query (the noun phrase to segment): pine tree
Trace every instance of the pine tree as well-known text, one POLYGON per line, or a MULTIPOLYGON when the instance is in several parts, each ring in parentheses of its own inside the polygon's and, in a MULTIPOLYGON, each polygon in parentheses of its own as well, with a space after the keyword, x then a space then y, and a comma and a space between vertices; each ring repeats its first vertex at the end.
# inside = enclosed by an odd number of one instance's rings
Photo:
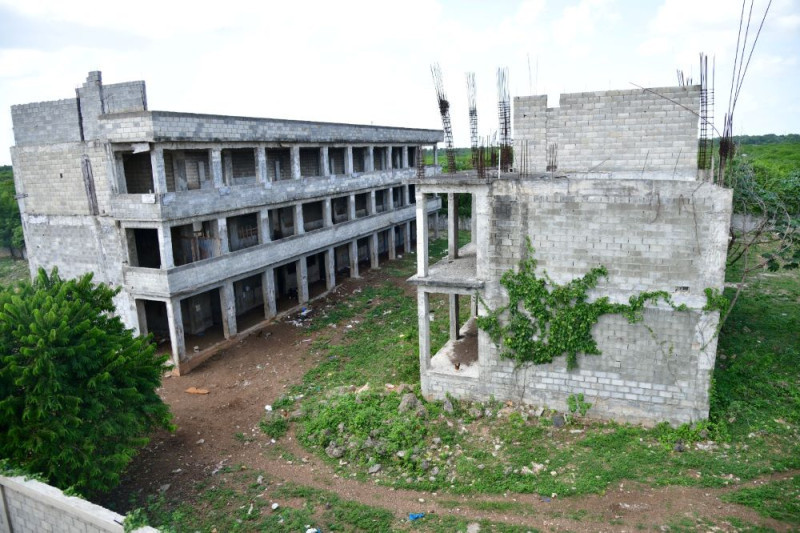
POLYGON ((70 487, 86 495, 106 491, 118 484, 121 474, 139 449, 148 442, 148 434, 156 427, 171 428, 169 408, 156 393, 167 356, 155 356, 155 346, 149 338, 135 336, 114 313, 113 298, 120 290, 93 284, 91 273, 74 280, 61 280, 56 269, 49 275, 41 268, 34 280, 0 290, 0 455, 27 472, 41 474, 60 489, 70 487))

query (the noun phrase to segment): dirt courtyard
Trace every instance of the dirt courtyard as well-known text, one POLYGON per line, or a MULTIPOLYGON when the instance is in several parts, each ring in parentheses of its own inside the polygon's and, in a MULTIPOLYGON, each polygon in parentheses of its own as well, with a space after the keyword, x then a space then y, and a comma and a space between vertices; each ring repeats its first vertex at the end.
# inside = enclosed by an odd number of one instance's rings
MULTIPOLYGON (((717 531, 736 531, 727 521, 730 517, 779 530, 787 530, 785 524, 761 517, 751 509, 722 501, 719 497, 726 490, 691 487, 653 488, 634 483, 621 483, 604 494, 550 500, 535 494, 479 495, 468 496, 403 490, 339 477, 331 466, 302 447, 295 438, 294 427, 275 444, 258 428, 266 406, 272 404, 320 361, 309 347, 319 333, 310 333, 287 316, 210 359, 187 375, 165 378, 159 392, 172 411, 177 429, 173 434, 161 430, 153 436, 149 445, 134 459, 120 485, 101 503, 123 513, 144 503, 147 496, 163 492, 169 500, 191 500, 198 484, 214 476, 225 466, 243 465, 250 469, 262 471, 272 478, 332 491, 341 498, 388 509, 399 518, 415 512, 453 514, 470 519, 483 519, 551 531, 599 531, 668 530, 662 526, 683 517, 702 517, 714 520, 717 531), (515 501, 530 509, 531 513, 519 514, 513 511, 476 510, 474 501, 515 501), (603 518, 603 522, 567 518, 576 513, 603 518), (464 506, 440 505, 440 500, 465 502, 464 506), (208 394, 186 393, 191 387, 207 390, 208 394), (289 452, 296 460, 286 460, 284 452, 289 452)), ((312 312, 332 305, 368 284, 381 283, 390 278, 379 270, 365 273, 362 279, 346 281, 325 298, 311 303, 312 312)), ((415 291, 410 287, 405 290, 409 298, 415 298, 415 291)), ((790 477, 792 472, 775 477, 790 477)))

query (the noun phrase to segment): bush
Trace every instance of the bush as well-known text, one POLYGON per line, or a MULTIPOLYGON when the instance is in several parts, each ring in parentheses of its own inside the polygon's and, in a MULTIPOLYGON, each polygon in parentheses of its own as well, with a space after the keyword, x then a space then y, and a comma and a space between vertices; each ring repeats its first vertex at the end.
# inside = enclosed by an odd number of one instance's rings
POLYGON ((155 346, 149 338, 137 337, 115 316, 112 298, 119 292, 104 285, 93 285, 91 273, 75 280, 62 280, 55 269, 49 277, 41 268, 35 280, 0 290, 0 456, 8 458, 11 464, 31 473, 40 473, 60 489, 71 487, 85 495, 109 490, 119 482, 120 476, 139 448, 148 442, 147 434, 157 426, 171 428, 169 408, 156 393, 167 356, 155 356, 155 346))

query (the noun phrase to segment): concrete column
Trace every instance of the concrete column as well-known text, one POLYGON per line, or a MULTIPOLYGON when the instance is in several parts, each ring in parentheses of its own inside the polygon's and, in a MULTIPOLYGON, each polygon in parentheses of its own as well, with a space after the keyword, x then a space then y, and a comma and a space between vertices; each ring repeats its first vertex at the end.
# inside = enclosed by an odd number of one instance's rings
POLYGON ((227 280, 220 289, 220 302, 222 309, 223 332, 226 339, 236 335, 237 331, 235 297, 233 282, 227 280))
POLYGON ((411 222, 407 222, 403 224, 404 238, 403 243, 404 249, 404 253, 407 253, 411 252, 411 222))
POLYGON ((257 168, 257 183, 267 186, 269 183, 267 168, 267 159, 266 152, 265 148, 262 146, 255 149, 256 160, 257 168))
POLYGON ((307 261, 307 257, 301 257, 297 262, 296 274, 297 278, 298 294, 298 303, 302 304, 308 302, 309 298, 308 278, 307 261))
POLYGON ((269 230, 270 222, 269 215, 269 211, 267 208, 263 208, 258 211, 257 215, 257 219, 259 235, 259 243, 262 244, 267 243, 271 241, 271 235, 269 230))
POLYGON ((290 163, 291 175, 292 179, 301 179, 300 162, 300 147, 296 145, 291 147, 290 152, 290 163))
POLYGON ((277 308, 275 292, 275 282, 274 269, 268 268, 262 275, 262 282, 263 300, 265 303, 265 318, 269 319, 277 315, 277 308))
POLYGON ((329 227, 333 226, 332 209, 332 200, 329 196, 323 200, 323 221, 324 227, 329 227))
POLYGON ((171 234, 171 228, 165 224, 157 228, 159 244, 159 249, 161 264, 161 269, 169 269, 175 267, 171 234))
POLYGON ((439 220, 438 211, 436 211, 432 213, 433 224, 434 226, 434 239, 439 239, 439 220))
POLYGON ((153 175, 153 192, 157 194, 163 194, 167 192, 167 187, 165 169, 163 148, 156 147, 150 152, 151 156, 151 164, 153 175))
POLYGON ((179 367, 180 361, 186 357, 185 339, 182 314, 181 303, 179 299, 175 298, 166 303, 169 332, 172 350, 172 362, 177 370, 179 367))
POLYGON ((345 159, 344 166, 345 164, 344 172, 347 176, 353 174, 353 146, 346 146, 345 151, 345 159))
POLYGON ((455 294, 449 294, 449 332, 450 340, 455 342, 459 337, 459 295, 455 294))
POLYGON ((365 172, 374 172, 375 168, 374 161, 374 147, 370 145, 366 147, 365 152, 366 156, 365 157, 365 172))
POLYGON ((457 196, 453 193, 448 193, 448 257, 451 261, 458 257, 458 215, 456 201, 457 203, 457 196))
MULTIPOLYGON (((428 237, 428 216, 426 208, 427 200, 427 196, 417 190, 416 195, 417 219, 417 277, 428 277, 428 256, 429 252, 428 237)), ((422 335, 422 329, 420 329, 420 335, 422 335)), ((420 346, 422 346, 421 338, 420 340, 420 346)))
POLYGON ((387 206, 386 204, 387 211, 391 211, 395 208, 394 203, 394 187, 390 187, 388 190, 387 206))
POLYGON ((368 215, 373 215, 377 213, 376 204, 376 190, 371 190, 369 194, 369 198, 367 207, 368 215))
POLYGON ((484 236, 489 235, 490 205, 488 195, 484 193, 476 193, 474 197, 474 202, 472 208, 472 216, 475 221, 475 233, 473 238, 476 245, 476 249, 477 269, 476 274, 479 279, 485 279, 489 270, 493 265, 489 264, 489 239, 484 236))
POLYGON ((188 190, 188 183, 186 173, 185 155, 183 151, 175 150, 172 159, 172 164, 175 187, 175 191, 184 191, 188 190))
POLYGON ((233 159, 230 151, 226 154, 222 154, 223 176, 223 183, 229 186, 233 184, 233 159))
POLYGON ((320 149, 320 154, 321 168, 322 176, 328 177, 331 175, 329 155, 329 146, 322 146, 320 149))
POLYGON ((219 241, 219 251, 220 255, 226 254, 230 252, 229 241, 227 227, 227 218, 221 218, 217 220, 217 230, 219 241))
POLYGON ((211 171, 214 187, 219 188, 223 186, 223 181, 222 160, 221 149, 217 148, 211 148, 211 171))
POLYGON ((302 203, 297 203, 299 204, 295 204, 295 234, 297 235, 305 233, 304 224, 304 219, 303 214, 302 203))
POLYGON ((439 146, 435 145, 433 147, 433 162, 434 166, 438 166, 439 162, 438 161, 438 147, 439 146))
POLYGON ((355 194, 351 194, 348 198, 348 220, 356 220, 356 211, 355 204, 356 206, 355 198, 355 194))
POLYGON ((384 154, 384 169, 388 170, 392 170, 394 167, 393 163, 393 159, 394 147, 388 146, 383 150, 384 154))
POLYGON ((404 168, 408 168, 409 166, 409 153, 408 146, 403 145, 402 150, 402 167, 404 168))
POLYGON ((377 231, 371 234, 369 241, 369 245, 370 263, 372 269, 376 269, 379 268, 378 236, 377 231))
POLYGON ((350 242, 349 248, 350 256, 350 273, 351 278, 359 278, 358 249, 357 240, 355 240, 350 242))
POLYGON ((431 347, 430 338, 430 308, 429 293, 425 292, 422 288, 418 288, 418 324, 419 346, 420 370, 423 372, 430 368, 431 347))
POLYGON ((142 300, 136 298, 135 303, 137 314, 137 318, 138 326, 137 330, 139 335, 146 336, 149 332, 147 325, 145 302, 142 300))
POLYGON ((407 207, 410 203, 409 190, 409 185, 405 184, 401 186, 402 188, 402 205, 407 207))
POLYGON ((335 257, 335 248, 330 246, 325 253, 324 257, 326 273, 326 289, 330 290, 334 288, 336 284, 335 257))
POLYGON ((388 231, 388 257, 392 260, 396 259, 396 240, 395 236, 396 230, 395 226, 391 226, 388 231))

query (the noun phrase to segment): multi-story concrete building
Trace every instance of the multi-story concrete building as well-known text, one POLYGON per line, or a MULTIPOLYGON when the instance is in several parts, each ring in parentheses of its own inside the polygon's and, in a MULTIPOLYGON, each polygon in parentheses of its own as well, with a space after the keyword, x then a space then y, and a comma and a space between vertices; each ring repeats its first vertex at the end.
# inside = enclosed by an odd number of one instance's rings
MULTIPOLYGON (((96 281, 123 287, 115 302, 118 314, 127 325, 167 343, 177 372, 186 372, 243 333, 330 290, 341 276, 357 277, 361 269, 378 267, 380 260, 410 249, 415 237, 415 188, 407 182, 416 175, 423 148, 443 140, 441 131, 430 130, 148 111, 144 81, 103 85, 100 72, 92 72, 71 99, 12 106, 15 143, 11 153, 30 269, 58 267, 62 276, 71 277, 93 271, 96 281)), ((439 209, 438 198, 426 204, 425 211, 439 209)))
POLYGON ((683 423, 708 417, 710 380, 715 361, 719 312, 706 310, 705 289, 723 290, 732 191, 703 180, 697 168, 699 87, 671 87, 659 89, 562 94, 559 107, 547 108, 547 96, 518 97, 514 101, 515 166, 518 171, 480 178, 474 173, 436 176, 415 181, 418 207, 418 272, 410 281, 418 286, 421 388, 428 398, 443 398, 449 394, 461 398, 513 400, 566 410, 569 395, 583 394, 592 415, 626 421, 683 423), (642 291, 663 291, 671 295, 675 308, 660 300, 647 303, 640 323, 630 323, 620 315, 602 315, 591 331, 601 355, 579 355, 578 368, 570 369, 564 356, 550 363, 515 366, 485 331, 476 329, 474 316, 508 305, 508 294, 499 281, 505 272, 517 268, 531 242, 540 276, 546 273, 554 283, 565 284, 602 264, 609 273, 589 294, 589 300, 603 297, 623 305, 642 291), (427 247, 428 216, 424 204, 436 194, 449 194, 449 258, 429 267, 427 247), (442 347, 431 347, 431 298, 446 296, 450 306, 450 341, 442 347), (456 246, 456 195, 472 195, 473 217, 472 243, 459 250, 456 246), (465 297, 473 297, 467 324, 459 308, 465 297), (487 307, 474 303, 477 294, 487 307))

